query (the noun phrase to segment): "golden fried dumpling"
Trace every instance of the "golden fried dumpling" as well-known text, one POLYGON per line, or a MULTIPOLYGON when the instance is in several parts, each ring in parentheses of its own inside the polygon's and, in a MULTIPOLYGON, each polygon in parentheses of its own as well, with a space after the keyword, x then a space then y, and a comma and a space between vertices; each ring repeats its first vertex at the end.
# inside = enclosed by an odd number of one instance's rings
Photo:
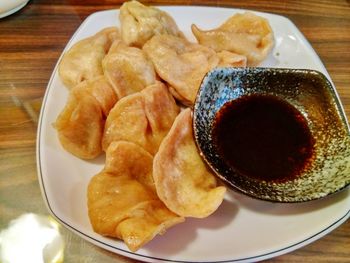
POLYGON ((219 27, 215 29, 206 31, 199 29, 196 25, 192 25, 191 29, 200 44, 213 48, 217 52, 225 50, 246 56, 247 60, 249 66, 255 66, 265 59, 273 47, 274 43, 274 39, 272 30, 267 19, 261 17, 249 12, 241 14, 236 14, 231 17, 219 27))
POLYGON ((217 53, 217 54, 219 58, 219 62, 218 66, 223 67, 246 67, 247 63, 247 59, 245 56, 241 55, 231 52, 225 50, 223 51, 217 53))
POLYGON ((137 1, 131 1, 123 4, 120 9, 121 35, 124 42, 128 45, 142 47, 149 39, 155 35, 164 34, 168 34, 183 37, 183 34, 179 30, 174 20, 165 12, 157 8, 149 6, 146 6, 137 1))
POLYGON ((179 215, 186 217, 194 217, 201 218, 206 217, 213 213, 219 206, 222 203, 226 189, 224 186, 217 186, 217 181, 215 177, 205 164, 199 154, 194 139, 192 131, 192 123, 191 110, 188 108, 179 114, 167 136, 164 139, 157 153, 154 158, 153 167, 153 176, 155 183, 158 196, 170 210, 179 215))
POLYGON ((160 82, 156 82, 156 84, 147 87, 140 92, 130 95, 119 100, 110 112, 106 121, 102 144, 105 151, 111 142, 122 140, 133 142, 139 145, 152 154, 156 153, 162 140, 170 129, 174 120, 179 112, 179 108, 176 104, 174 99, 164 84, 160 82))
POLYGON ((93 36, 83 39, 72 46, 63 56, 59 65, 58 71, 60 77, 63 82, 69 89, 72 88, 81 82, 88 79, 92 79, 100 75, 103 75, 102 64, 101 65, 102 60, 107 53, 113 41, 119 37, 119 30, 115 27, 109 27, 111 28, 106 28, 97 33, 93 36))
POLYGON ((160 36, 155 36, 144 45, 143 49, 152 61, 159 76, 171 86, 170 90, 177 99, 186 105, 192 105, 194 101, 201 82, 204 76, 208 71, 217 66, 219 59, 215 51, 207 47, 198 44, 192 43, 178 37, 167 35, 158 35, 160 36))
POLYGON ((164 233, 167 228, 184 221, 184 219, 170 211, 159 199, 156 194, 152 174, 152 167, 153 157, 149 153, 139 146, 133 143, 122 141, 111 143, 106 153, 106 163, 104 169, 99 173, 93 177, 89 183, 87 194, 88 200, 88 210, 90 221, 95 232, 105 236, 115 237, 123 240, 131 251, 135 251, 152 239, 155 235, 164 233))
POLYGON ((102 151, 101 143, 106 116, 117 101, 117 97, 109 83, 105 79, 102 75, 92 80, 87 80, 82 82, 70 90, 68 100, 64 108, 58 117, 54 125, 58 133, 58 136, 62 146, 69 152, 83 159, 92 159, 99 155, 102 151))
POLYGON ((112 45, 108 53, 105 57, 102 62, 104 74, 113 87, 119 98, 121 98, 141 90, 150 85, 155 83, 156 79, 156 74, 152 62, 147 59, 143 51, 139 48, 126 46, 121 40, 116 40, 112 45))

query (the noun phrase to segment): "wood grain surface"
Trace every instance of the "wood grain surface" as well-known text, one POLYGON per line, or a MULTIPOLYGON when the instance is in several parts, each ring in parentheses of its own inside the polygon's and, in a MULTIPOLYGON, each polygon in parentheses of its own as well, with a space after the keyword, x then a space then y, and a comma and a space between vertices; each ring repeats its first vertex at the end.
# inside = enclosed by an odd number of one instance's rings
MULTIPOLYGON (((48 214, 41 196, 37 178, 35 152, 37 121, 42 98, 52 71, 63 49, 72 35, 86 17, 93 12, 108 9, 118 8, 123 1, 103 0, 32 0, 21 11, 0 20, 0 230, 6 227, 9 221, 26 212, 48 214)), ((309 1, 286 0, 270 1, 237 0, 171 1, 160 0, 147 2, 154 5, 200 5, 242 8, 273 13, 285 16, 292 20, 310 42, 324 63, 338 91, 348 118, 350 117, 350 1, 313 0, 309 1)), ((291 253, 267 260, 271 262, 350 262, 350 222, 348 221, 326 236, 315 242, 291 253)), ((93 246, 67 230, 62 229, 67 244, 65 255, 66 262, 135 262, 93 246)))

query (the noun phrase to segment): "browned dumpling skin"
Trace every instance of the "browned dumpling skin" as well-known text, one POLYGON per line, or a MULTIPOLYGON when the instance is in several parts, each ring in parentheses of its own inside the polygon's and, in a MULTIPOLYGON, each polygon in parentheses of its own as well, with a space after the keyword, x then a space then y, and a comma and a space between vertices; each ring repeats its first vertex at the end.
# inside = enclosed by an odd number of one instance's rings
POLYGON ((247 65, 247 59, 245 56, 241 55, 231 52, 225 50, 223 51, 217 53, 217 54, 219 58, 219 62, 218 66, 221 67, 246 67, 247 65))
POLYGON ((144 45, 143 49, 152 61, 159 76, 170 85, 172 94, 185 105, 192 105, 195 99, 198 89, 203 78, 206 73, 219 64, 219 59, 215 51, 207 47, 198 44, 192 43, 178 37, 167 35, 158 35, 160 36, 155 36, 144 45))
POLYGON ((155 183, 158 196, 170 210, 179 215, 186 217, 195 217, 200 218, 207 217, 215 211, 223 201, 226 189, 224 186, 217 186, 217 181, 214 175, 207 167, 200 156, 194 141, 192 130, 192 122, 191 109, 188 108, 179 114, 167 136, 164 139, 157 153, 154 158, 153 167, 153 176, 155 183))
POLYGON ((131 1, 123 4, 120 9, 121 35, 124 42, 128 45, 134 46, 141 47, 151 38, 155 35, 166 34, 174 35, 175 36, 184 37, 182 33, 178 28, 175 22, 172 17, 165 12, 157 8, 149 6, 146 6, 137 1, 131 1))
POLYGON ((106 28, 97 33, 93 36, 83 39, 72 46, 63 56, 59 65, 58 71, 61 79, 65 86, 70 89, 85 80, 92 79, 103 74, 102 65, 102 60, 107 53, 113 41, 120 37, 119 30, 115 27, 109 27, 111 28, 106 28))
POLYGON ((155 235, 164 233, 166 229, 176 224, 183 222, 183 218, 170 211, 159 199, 156 194, 152 174, 152 165, 153 159, 152 155, 139 146, 133 143, 122 141, 111 143, 106 153, 106 163, 104 169, 92 178, 89 184, 87 193, 88 201, 88 210, 90 221, 95 232, 105 236, 115 237, 123 240, 131 251, 135 251, 152 239, 155 235))
POLYGON ((111 142, 122 140, 133 142, 139 145, 152 154, 156 153, 162 140, 170 129, 174 120, 179 112, 179 108, 176 104, 174 99, 164 84, 158 81, 157 83, 146 88, 140 92, 125 97, 118 101, 110 112, 106 121, 102 144, 105 151, 111 142))
POLYGON ((92 80, 87 80, 79 84, 70 91, 67 103, 54 124, 54 126, 57 130, 59 139, 64 149, 76 156, 83 159, 92 159, 98 156, 102 151, 101 143, 106 116, 117 101, 117 97, 109 83, 105 79, 102 75, 92 80))
POLYGON ((215 51, 219 52, 224 50, 233 52, 247 57, 248 66, 255 66, 265 59, 273 47, 274 43, 273 31, 272 30, 267 19, 261 17, 249 12, 241 14, 236 14, 231 17, 219 27, 215 29, 206 31, 199 29, 196 25, 192 25, 191 29, 200 44, 213 48, 215 51))
POLYGON ((113 87, 119 98, 121 98, 141 90, 150 85, 155 83, 156 79, 156 74, 152 62, 147 59, 143 51, 139 48, 126 46, 121 40, 116 40, 112 45, 108 53, 105 57, 102 62, 104 74, 113 87))

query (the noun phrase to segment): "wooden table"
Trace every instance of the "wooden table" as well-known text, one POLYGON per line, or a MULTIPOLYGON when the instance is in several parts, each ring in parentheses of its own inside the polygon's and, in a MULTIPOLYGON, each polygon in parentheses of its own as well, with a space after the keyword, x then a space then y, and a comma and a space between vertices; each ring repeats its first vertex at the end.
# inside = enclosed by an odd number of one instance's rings
MULTIPOLYGON (((0 19, 0 212, 0 230, 6 227, 9 221, 26 212, 48 214, 41 195, 37 177, 35 151, 37 120, 42 98, 54 66, 67 42, 83 20, 91 13, 101 10, 117 8, 122 1, 112 0, 97 1, 89 0, 31 0, 27 6, 17 13, 6 18, 0 19)), ((258 1, 243 0, 229 1, 225 0, 185 1, 176 0, 170 3, 176 5, 203 5, 242 8, 279 14, 291 19, 307 38, 322 60, 335 84, 345 108, 346 114, 350 118, 350 2, 345 0, 277 1, 262 0, 258 1)), ((350 222, 348 221, 331 233, 310 245, 288 254, 269 260, 275 262, 350 262, 350 222)), ((62 232, 66 242, 65 262, 135 262, 94 246, 64 228, 62 232)), ((152 1, 151 4, 167 5, 169 1, 152 1)))

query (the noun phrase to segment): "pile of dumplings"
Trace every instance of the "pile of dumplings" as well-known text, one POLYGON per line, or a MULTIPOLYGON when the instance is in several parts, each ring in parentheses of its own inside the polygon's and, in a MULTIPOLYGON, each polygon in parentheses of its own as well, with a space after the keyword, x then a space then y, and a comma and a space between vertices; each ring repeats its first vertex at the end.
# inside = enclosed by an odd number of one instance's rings
POLYGON ((136 251, 155 236, 164 233, 166 229, 184 221, 186 217, 204 218, 213 213, 222 203, 226 189, 218 183, 212 171, 206 166, 197 150, 192 131, 192 117, 191 106, 194 102, 199 86, 205 74, 212 69, 219 66, 241 67, 258 65, 270 52, 274 43, 272 31, 267 20, 251 13, 235 14, 219 27, 208 31, 201 30, 196 25, 192 25, 192 31, 199 43, 189 42, 178 28, 174 20, 167 13, 156 8, 145 6, 137 1, 125 2, 120 9, 120 30, 115 27, 106 28, 92 36, 82 40, 71 47, 63 56, 59 65, 59 75, 65 86, 70 90, 67 103, 54 124, 61 144, 65 150, 82 159, 94 159, 105 151, 106 157, 105 166, 99 173, 92 177, 87 190, 87 202, 89 218, 94 231, 102 235, 122 239, 131 251, 136 251))

